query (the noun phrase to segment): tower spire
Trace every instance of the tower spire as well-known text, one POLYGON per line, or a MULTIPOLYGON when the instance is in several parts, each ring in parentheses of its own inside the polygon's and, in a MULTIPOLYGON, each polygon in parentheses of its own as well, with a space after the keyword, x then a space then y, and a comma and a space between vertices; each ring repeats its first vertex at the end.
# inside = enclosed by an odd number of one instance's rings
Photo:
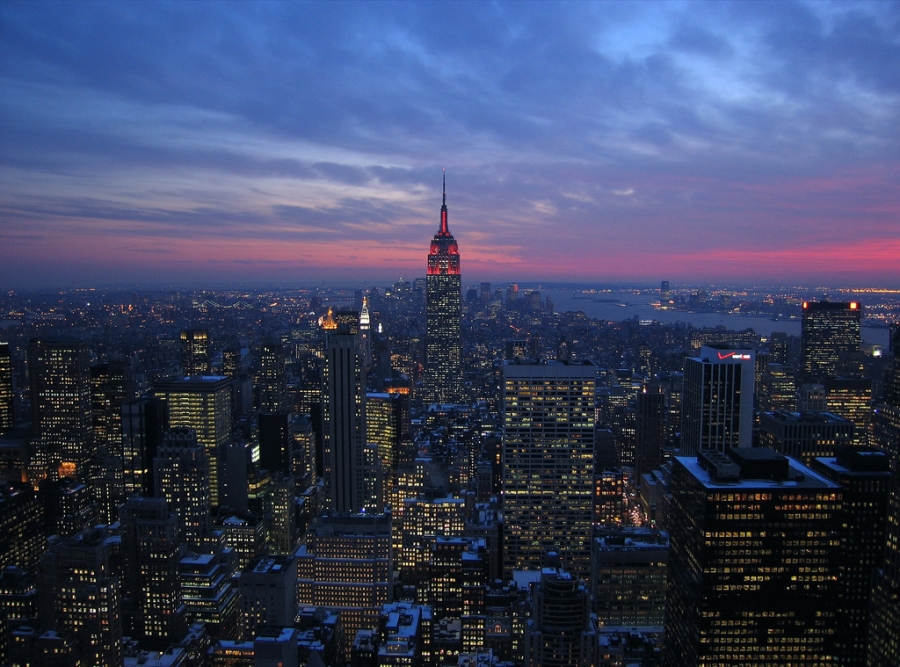
POLYGON ((448 221, 447 223, 448 214, 446 202, 446 168, 443 171, 443 191, 441 213, 441 225, 439 233, 440 236, 449 236, 448 221))

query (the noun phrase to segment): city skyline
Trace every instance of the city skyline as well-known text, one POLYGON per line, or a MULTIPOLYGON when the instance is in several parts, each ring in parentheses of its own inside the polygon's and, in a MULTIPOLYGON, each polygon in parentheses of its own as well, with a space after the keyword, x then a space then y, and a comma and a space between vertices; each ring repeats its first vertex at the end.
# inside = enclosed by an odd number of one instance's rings
POLYGON ((661 3, 8 3, 0 7, 0 74, 6 93, 0 101, 0 283, 8 289, 141 285, 293 285, 318 281, 411 278, 423 275, 443 168, 447 168, 455 235, 464 244, 466 280, 638 283, 718 281, 851 283, 897 287, 900 228, 896 226, 900 104, 900 4, 895 2, 661 3))

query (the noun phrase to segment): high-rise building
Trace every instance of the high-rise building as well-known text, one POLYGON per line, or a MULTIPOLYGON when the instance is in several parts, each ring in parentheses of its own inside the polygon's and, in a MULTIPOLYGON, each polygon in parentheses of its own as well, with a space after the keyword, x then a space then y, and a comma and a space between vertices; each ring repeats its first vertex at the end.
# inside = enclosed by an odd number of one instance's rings
POLYGON ((666 416, 665 395, 661 386, 652 384, 643 386, 636 401, 635 440, 634 463, 635 477, 639 478, 643 474, 659 467, 662 462, 663 450, 666 440, 666 416))
POLYGON ((180 351, 182 371, 184 375, 202 376, 211 373, 211 361, 209 331, 200 329, 187 329, 180 332, 180 351))
POLYGON ((671 667, 690 665, 796 665, 820 666, 832 664, 834 637, 837 540, 833 537, 841 507, 841 488, 823 476, 767 448, 728 448, 725 453, 707 449, 695 457, 674 457, 670 482, 671 506, 666 519, 671 539, 665 625, 665 665, 671 667))
POLYGON ((261 626, 271 626, 286 627, 293 626, 297 607, 297 562, 293 556, 286 555, 274 557, 267 556, 256 559, 239 574, 238 585, 243 613, 243 626, 252 638, 261 626))
POLYGON ((10 347, 8 342, 0 342, 0 435, 12 430, 14 426, 15 410, 15 396, 13 382, 12 361, 10 347))
POLYGON ((167 406, 169 427, 185 427, 193 430, 199 443, 205 448, 209 462, 209 486, 212 506, 219 505, 220 487, 220 458, 224 449, 231 441, 231 377, 211 375, 182 377, 160 381, 154 384, 154 392, 167 406))
POLYGON ((669 541, 667 532, 638 527, 600 529, 594 542, 591 580, 593 605, 600 626, 663 626, 664 622, 669 541))
POLYGON ((187 553, 179 563, 179 579, 188 623, 203 623, 211 636, 215 638, 236 640, 241 638, 243 633, 242 615, 238 599, 238 592, 232 581, 234 573, 234 560, 230 550, 223 549, 222 545, 216 543, 212 553, 187 553))
POLYGON ((323 422, 326 502, 334 510, 340 512, 358 512, 364 508, 366 497, 366 475, 372 472, 367 470, 365 458, 366 432, 366 374, 360 349, 358 331, 358 314, 353 318, 349 314, 324 320, 326 354, 323 388, 323 422))
POLYGON ((856 446, 845 446, 838 449, 833 457, 813 459, 811 468, 839 485, 843 490, 840 511, 840 529, 837 534, 840 544, 837 565, 835 665, 863 667, 866 663, 872 583, 875 570, 883 564, 885 528, 890 480, 889 461, 886 454, 872 448, 856 446))
POLYGON ((428 257, 426 296, 426 342, 425 401, 433 403, 452 403, 461 400, 462 379, 461 366, 461 285, 460 258, 457 242, 449 231, 446 198, 446 182, 444 178, 443 198, 440 228, 432 240, 428 257))
POLYGON ((542 568, 539 582, 534 591, 532 617, 525 625, 525 667, 590 667, 595 664, 598 647, 596 618, 590 612, 590 595, 584 583, 560 567, 558 562, 542 568))
POLYGON ((506 545, 504 571, 539 568, 545 552, 550 549, 559 551, 569 572, 584 579, 589 578, 593 498, 594 444, 596 369, 592 362, 526 361, 517 360, 503 364, 503 488, 506 545))
POLYGON ((211 528, 209 458, 206 450, 198 441, 192 429, 176 427, 167 432, 162 443, 157 450, 153 463, 153 474, 156 497, 165 499, 178 518, 178 540, 195 549, 200 548, 211 528))
POLYGON ((270 342, 262 346, 260 353, 260 366, 256 381, 257 397, 257 407, 260 413, 285 413, 289 411, 286 380, 285 357, 282 344, 278 342, 270 342))
POLYGON ((48 477, 52 479, 71 477, 86 479, 86 464, 94 452, 93 443, 90 378, 90 357, 87 343, 70 338, 36 339, 29 341, 27 351, 33 436, 29 473, 34 481, 48 477))
POLYGON ((749 447, 752 443, 754 382, 755 378, 755 354, 753 350, 736 349, 725 346, 703 345, 699 357, 686 358, 684 364, 684 387, 682 401, 682 452, 692 456, 704 449, 713 449, 723 452, 732 447, 749 447))
POLYGON ((40 618, 48 629, 73 636, 83 663, 101 667, 119 667, 123 662, 122 649, 123 627, 122 623, 120 581, 115 573, 113 551, 106 528, 101 525, 65 539, 55 538, 49 543, 38 567, 37 586, 40 618))
POLYGON ((872 423, 872 380, 863 378, 826 377, 822 382, 825 392, 825 398, 826 410, 850 421, 854 424, 854 445, 868 445, 872 423))
POLYGON ((760 413, 760 429, 759 444, 780 453, 799 460, 809 466, 815 457, 833 457, 841 445, 853 444, 855 429, 853 423, 839 416, 826 412, 798 412, 777 411, 760 413))
POLYGON ((366 432, 368 442, 374 443, 377 447, 380 464, 391 478, 399 465, 399 455, 402 427, 402 399, 399 394, 381 393, 368 393, 366 401, 366 432))
POLYGON ((32 571, 43 550, 45 536, 44 523, 44 509, 38 495, 30 485, 20 482, 0 485, 0 534, 3 538, 0 542, 0 569, 12 566, 28 567, 32 571))
POLYGON ((802 378, 807 382, 820 381, 827 376, 856 375, 860 372, 855 358, 858 354, 861 341, 862 304, 855 302, 805 302, 802 306, 801 337, 802 378))
POLYGON ((885 375, 885 402, 876 408, 874 415, 874 444, 888 456, 892 475, 888 502, 884 559, 876 571, 873 580, 872 602, 869 620, 869 641, 867 655, 868 667, 890 667, 900 664, 900 633, 896 632, 900 624, 900 325, 895 323, 891 327, 890 348, 894 358, 885 375))
POLYGON ((165 405, 158 397, 142 397, 126 402, 122 407, 121 419, 122 423, 124 488, 126 496, 137 495, 152 496, 154 492, 153 471, 153 462, 158 448, 162 442, 164 432, 168 429, 165 405))
POLYGON ((157 650, 162 650, 182 639, 187 629, 178 576, 182 550, 179 540, 178 519, 164 498, 147 498, 137 496, 127 499, 121 510, 121 526, 123 574, 123 615, 129 636, 140 639, 142 645, 157 650))
POLYGON ((358 515, 322 516, 308 531, 305 544, 297 550, 297 567, 298 601, 301 606, 323 606, 339 610, 344 628, 345 648, 348 652, 358 629, 376 627, 381 606, 392 601, 394 586, 391 541, 391 514, 358 515))

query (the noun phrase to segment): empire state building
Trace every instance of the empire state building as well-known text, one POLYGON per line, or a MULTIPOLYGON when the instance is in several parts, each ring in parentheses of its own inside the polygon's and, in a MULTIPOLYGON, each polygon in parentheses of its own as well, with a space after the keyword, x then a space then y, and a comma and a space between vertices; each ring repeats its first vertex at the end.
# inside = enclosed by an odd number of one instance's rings
POLYGON ((426 318, 427 322, 426 347, 425 401, 432 403, 451 403, 459 401, 461 396, 461 288, 460 259, 457 242, 448 230, 448 212, 446 202, 446 179, 444 175, 440 228, 433 238, 429 251, 426 283, 427 295, 426 318))

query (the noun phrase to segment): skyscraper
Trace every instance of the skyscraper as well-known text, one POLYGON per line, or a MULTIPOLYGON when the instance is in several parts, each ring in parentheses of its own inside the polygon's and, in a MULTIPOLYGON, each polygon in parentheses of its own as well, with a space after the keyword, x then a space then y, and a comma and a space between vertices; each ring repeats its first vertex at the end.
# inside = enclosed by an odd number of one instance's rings
POLYGON ((526 361, 517 360, 503 365, 503 490, 506 538, 504 571, 539 568, 546 550, 558 551, 572 574, 585 579, 589 577, 593 502, 594 443, 596 368, 592 362, 526 361))
POLYGON ((165 499, 178 518, 178 540, 195 549, 200 547, 211 528, 209 459, 205 448, 197 440, 195 433, 190 429, 176 426, 167 433, 153 460, 153 473, 156 497, 165 499))
POLYGON ((136 496, 128 499, 121 509, 121 525, 123 572, 123 611, 129 636, 140 638, 147 646, 162 650, 182 638, 186 629, 185 614, 178 577, 179 565, 182 555, 178 532, 178 518, 163 498, 145 498, 136 496))
POLYGON ((746 447, 752 444, 754 375, 754 351, 709 345, 701 347, 700 357, 685 358, 684 371, 684 388, 682 402, 683 453, 693 455, 704 449, 714 449, 722 452, 731 447, 746 447))
POLYGON ((695 457, 674 457, 670 484, 671 500, 668 522, 671 541, 665 619, 665 666, 670 667, 713 665, 794 665, 821 666, 833 664, 835 568, 838 544, 833 535, 841 506, 841 488, 823 476, 767 448, 729 448, 723 453, 706 449, 695 457))
POLYGON ((853 359, 858 352, 861 340, 862 305, 857 302, 802 302, 801 345, 802 371, 805 381, 821 381, 824 377, 842 375, 857 375, 859 369, 853 365, 853 359))
POLYGON ((174 427, 185 427, 193 430, 199 443, 205 448, 209 461, 209 481, 211 504, 216 507, 219 503, 220 489, 220 459, 224 449, 231 441, 231 378, 224 376, 188 376, 154 383, 154 392, 167 406, 169 426, 174 427))
POLYGON ((86 463, 93 453, 93 445, 89 351, 86 343, 70 338, 32 339, 27 348, 33 435, 32 453, 29 472, 33 479, 71 477, 86 479, 86 463))
POLYGON ((180 331, 180 350, 183 375, 205 375, 210 373, 211 367, 209 331, 200 329, 189 329, 180 331))
POLYGON ((323 392, 323 424, 326 494, 326 501, 331 508, 339 512, 360 512, 365 504, 365 482, 366 468, 364 448, 366 444, 366 375, 359 343, 358 326, 348 316, 333 318, 329 311, 329 317, 322 321, 326 339, 326 353, 323 392))
POLYGON ((457 242, 448 229, 448 214, 446 202, 446 181, 444 177, 443 198, 440 229, 433 239, 429 250, 426 284, 426 350, 425 401, 439 403, 453 403, 461 399, 461 286, 460 259, 457 242))
POLYGON ((5 342, 0 342, 0 434, 10 431, 14 425, 14 397, 12 363, 10 348, 9 343, 5 342))

